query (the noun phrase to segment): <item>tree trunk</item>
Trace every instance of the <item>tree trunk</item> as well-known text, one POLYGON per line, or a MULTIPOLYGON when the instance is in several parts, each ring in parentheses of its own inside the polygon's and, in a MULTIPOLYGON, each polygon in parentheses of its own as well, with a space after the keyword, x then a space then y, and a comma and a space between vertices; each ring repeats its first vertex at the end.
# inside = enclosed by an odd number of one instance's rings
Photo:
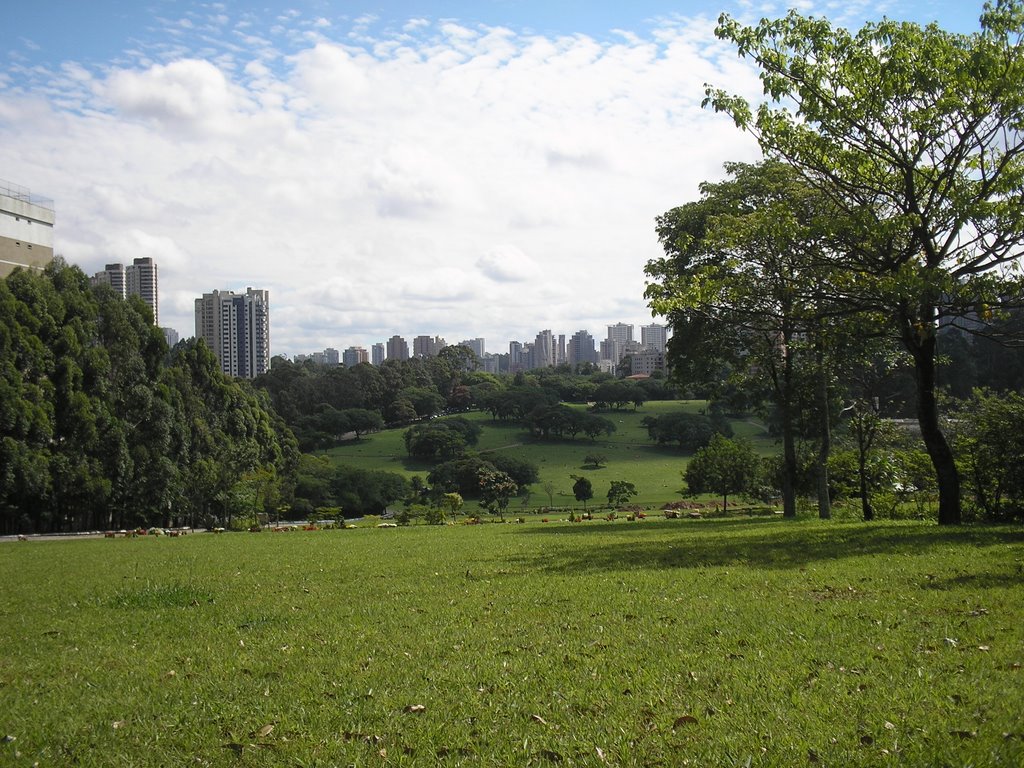
POLYGON ((930 333, 925 339, 907 344, 914 354, 918 420, 923 440, 935 470, 939 496, 938 521, 940 525, 961 524, 960 481, 952 451, 941 429, 936 394, 936 339, 934 333, 930 333))
POLYGON ((831 448, 830 416, 828 398, 828 383, 825 368, 823 342, 819 333, 816 345, 817 367, 817 392, 820 414, 820 443, 817 464, 817 495, 819 519, 830 519, 831 513, 829 490, 828 462, 831 448))

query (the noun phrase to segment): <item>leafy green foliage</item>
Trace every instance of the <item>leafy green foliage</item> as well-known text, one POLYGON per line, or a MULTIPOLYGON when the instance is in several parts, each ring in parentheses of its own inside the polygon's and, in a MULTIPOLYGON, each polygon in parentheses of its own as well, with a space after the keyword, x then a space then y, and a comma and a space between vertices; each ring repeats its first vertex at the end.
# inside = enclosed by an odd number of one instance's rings
POLYGON ((730 439, 716 434, 707 446, 698 450, 687 466, 683 476, 691 493, 696 494, 711 492, 723 496, 723 509, 727 508, 729 495, 746 493, 752 486, 757 476, 759 465, 759 460, 749 443, 742 439, 730 439))
POLYGON ((634 484, 626 481, 616 480, 611 482, 607 495, 609 505, 616 507, 621 506, 629 502, 630 499, 637 495, 637 491, 634 484))
POLYGON ((575 480, 572 488, 575 499, 583 503, 585 510, 587 502, 593 497, 593 487, 591 482, 587 477, 573 475, 571 479, 575 480))
POLYGON ((914 362, 918 421, 939 489, 938 519, 943 525, 961 522, 960 477, 941 423, 936 392, 937 330, 941 323, 969 327, 976 332, 989 330, 1001 307, 1020 306, 1023 283, 1011 266, 1018 261, 1024 239, 1020 200, 1024 197, 1024 133, 1024 101, 1020 97, 1024 80, 1024 5, 1018 0, 998 0, 985 6, 978 35, 951 34, 937 27, 883 20, 851 33, 820 18, 806 18, 795 12, 748 28, 723 15, 716 32, 759 66, 766 102, 754 110, 743 98, 709 87, 705 103, 732 116, 738 125, 755 133, 767 157, 785 160, 844 213, 829 236, 834 256, 825 260, 834 297, 847 314, 860 313, 901 343, 914 362))
POLYGON ((5 532, 96 529, 179 524, 201 525, 215 519, 228 523, 247 495, 246 515, 258 507, 262 513, 290 495, 299 456, 294 438, 264 397, 221 374, 211 353, 199 342, 184 343, 169 354, 161 332, 153 326, 148 309, 140 301, 124 301, 107 289, 93 290, 82 271, 57 259, 41 274, 17 270, 0 283, 0 530, 5 532), (248 484, 255 493, 247 494, 240 484, 248 484))
POLYGON ((647 428, 649 436, 660 445, 676 444, 681 451, 692 453, 708 444, 714 434, 719 433, 729 437, 733 434, 726 421, 719 430, 711 418, 702 414, 676 412, 643 418, 643 425, 647 428))

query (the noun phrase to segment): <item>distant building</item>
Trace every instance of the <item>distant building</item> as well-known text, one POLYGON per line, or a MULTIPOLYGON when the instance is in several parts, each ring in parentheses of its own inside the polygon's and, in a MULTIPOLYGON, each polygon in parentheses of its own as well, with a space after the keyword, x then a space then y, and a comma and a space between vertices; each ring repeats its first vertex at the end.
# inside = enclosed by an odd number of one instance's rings
POLYGON ((385 359, 385 347, 383 343, 378 342, 373 344, 371 348, 371 363, 375 366, 381 365, 385 359))
POLYGON ((340 355, 338 350, 330 347, 324 350, 324 364, 330 366, 337 366, 340 362, 340 355))
POLYGON ((509 351, 508 372, 513 373, 519 371, 524 370, 522 357, 523 353, 523 343, 516 341, 509 342, 509 351))
POLYGON ((126 297, 125 270, 124 266, 119 263, 106 264, 104 269, 95 273, 89 282, 94 286, 105 285, 110 287, 116 295, 123 299, 126 297))
POLYGON ((641 326, 641 343, 644 348, 650 350, 665 353, 667 344, 667 327, 659 324, 651 324, 649 325, 641 326))
POLYGON ((471 349, 477 357, 483 360, 485 356, 485 340, 481 337, 473 339, 460 341, 459 345, 471 349))
POLYGON ((354 367, 360 363, 369 362, 369 354, 365 349, 359 346, 351 346, 344 351, 342 358, 342 363, 348 368, 354 367))
POLYGON ((628 362, 628 370, 623 372, 627 375, 650 375, 656 372, 666 372, 666 362, 665 353, 657 350, 644 349, 628 355, 623 362, 628 362))
POLYGON ((131 295, 139 296, 152 312, 154 325, 159 325, 158 267, 151 257, 135 258, 132 264, 126 267, 119 263, 106 264, 103 270, 96 272, 90 280, 91 285, 107 285, 123 299, 131 295))
POLYGON ((55 221, 54 205, 52 200, 32 195, 30 189, 0 180, 0 278, 8 276, 15 268, 43 269, 53 258, 53 229, 55 221))
POLYGON ((165 327, 161 329, 164 335, 166 341, 169 348, 172 348, 177 345, 180 339, 178 331, 172 328, 165 327))
POLYGON ((134 258, 132 265, 125 267, 125 292, 127 296, 138 295, 149 306, 152 312, 154 325, 159 325, 158 274, 158 269, 154 260, 149 257, 134 258))
POLYGON ((245 294, 239 294, 229 291, 212 291, 195 300, 195 335, 206 342, 220 362, 221 369, 225 374, 240 378, 252 378, 268 371, 270 364, 270 346, 269 291, 247 288, 245 294))
POLYGON ((601 345, 601 358, 611 361, 613 367, 619 363, 626 352, 628 346, 633 340, 633 325, 621 323, 607 326, 607 339, 601 345))
POLYGON ((386 342, 387 359, 400 360, 409 360, 409 348, 407 343, 401 336, 395 335, 386 342))
POLYGON ((421 335, 414 338, 413 347, 413 357, 422 358, 437 356, 447 345, 444 338, 421 335))
POLYGON ((571 365, 576 365, 584 363, 596 363, 598 359, 597 351, 595 345, 595 341, 592 335, 585 330, 580 330, 574 334, 568 341, 566 353, 566 360, 571 365))
POLYGON ((543 330, 538 333, 533 346, 533 359, 529 368, 540 368, 553 367, 556 363, 556 351, 553 333, 551 330, 543 330))

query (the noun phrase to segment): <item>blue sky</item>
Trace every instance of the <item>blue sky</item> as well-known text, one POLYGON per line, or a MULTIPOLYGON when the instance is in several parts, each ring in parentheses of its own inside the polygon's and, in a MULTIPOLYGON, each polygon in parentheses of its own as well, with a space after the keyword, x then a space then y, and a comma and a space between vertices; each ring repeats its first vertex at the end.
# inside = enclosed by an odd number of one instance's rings
MULTIPOLYGON (((541 328, 569 335, 582 328, 603 339, 607 324, 650 322, 643 298, 643 264, 661 253, 652 228, 655 216, 694 197, 699 182, 720 176, 723 161, 757 159, 754 144, 723 118, 699 108, 706 81, 757 98, 757 75, 712 33, 721 10, 746 20, 783 15, 788 4, 772 2, 415 2, 178 2, 174 0, 66 2, 8 2, 0 31, 0 177, 56 200, 58 252, 87 271, 140 255, 155 256, 161 268, 161 324, 192 335, 192 299, 207 290, 258 287, 271 290, 273 352, 290 354, 373 343, 393 335, 442 335, 451 343, 484 335, 489 351, 506 351, 509 339, 531 340, 541 328)), ((885 15, 967 33, 976 29, 982 2, 798 1, 797 9, 854 28, 885 15)))

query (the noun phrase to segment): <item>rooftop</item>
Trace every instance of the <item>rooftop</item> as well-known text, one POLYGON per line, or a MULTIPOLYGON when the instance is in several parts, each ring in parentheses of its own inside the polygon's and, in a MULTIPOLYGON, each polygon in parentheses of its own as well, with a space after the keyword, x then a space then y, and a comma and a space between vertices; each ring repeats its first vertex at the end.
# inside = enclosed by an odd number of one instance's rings
POLYGON ((50 211, 54 211, 54 202, 52 199, 32 194, 29 188, 0 179, 0 194, 24 202, 43 208, 50 211))

